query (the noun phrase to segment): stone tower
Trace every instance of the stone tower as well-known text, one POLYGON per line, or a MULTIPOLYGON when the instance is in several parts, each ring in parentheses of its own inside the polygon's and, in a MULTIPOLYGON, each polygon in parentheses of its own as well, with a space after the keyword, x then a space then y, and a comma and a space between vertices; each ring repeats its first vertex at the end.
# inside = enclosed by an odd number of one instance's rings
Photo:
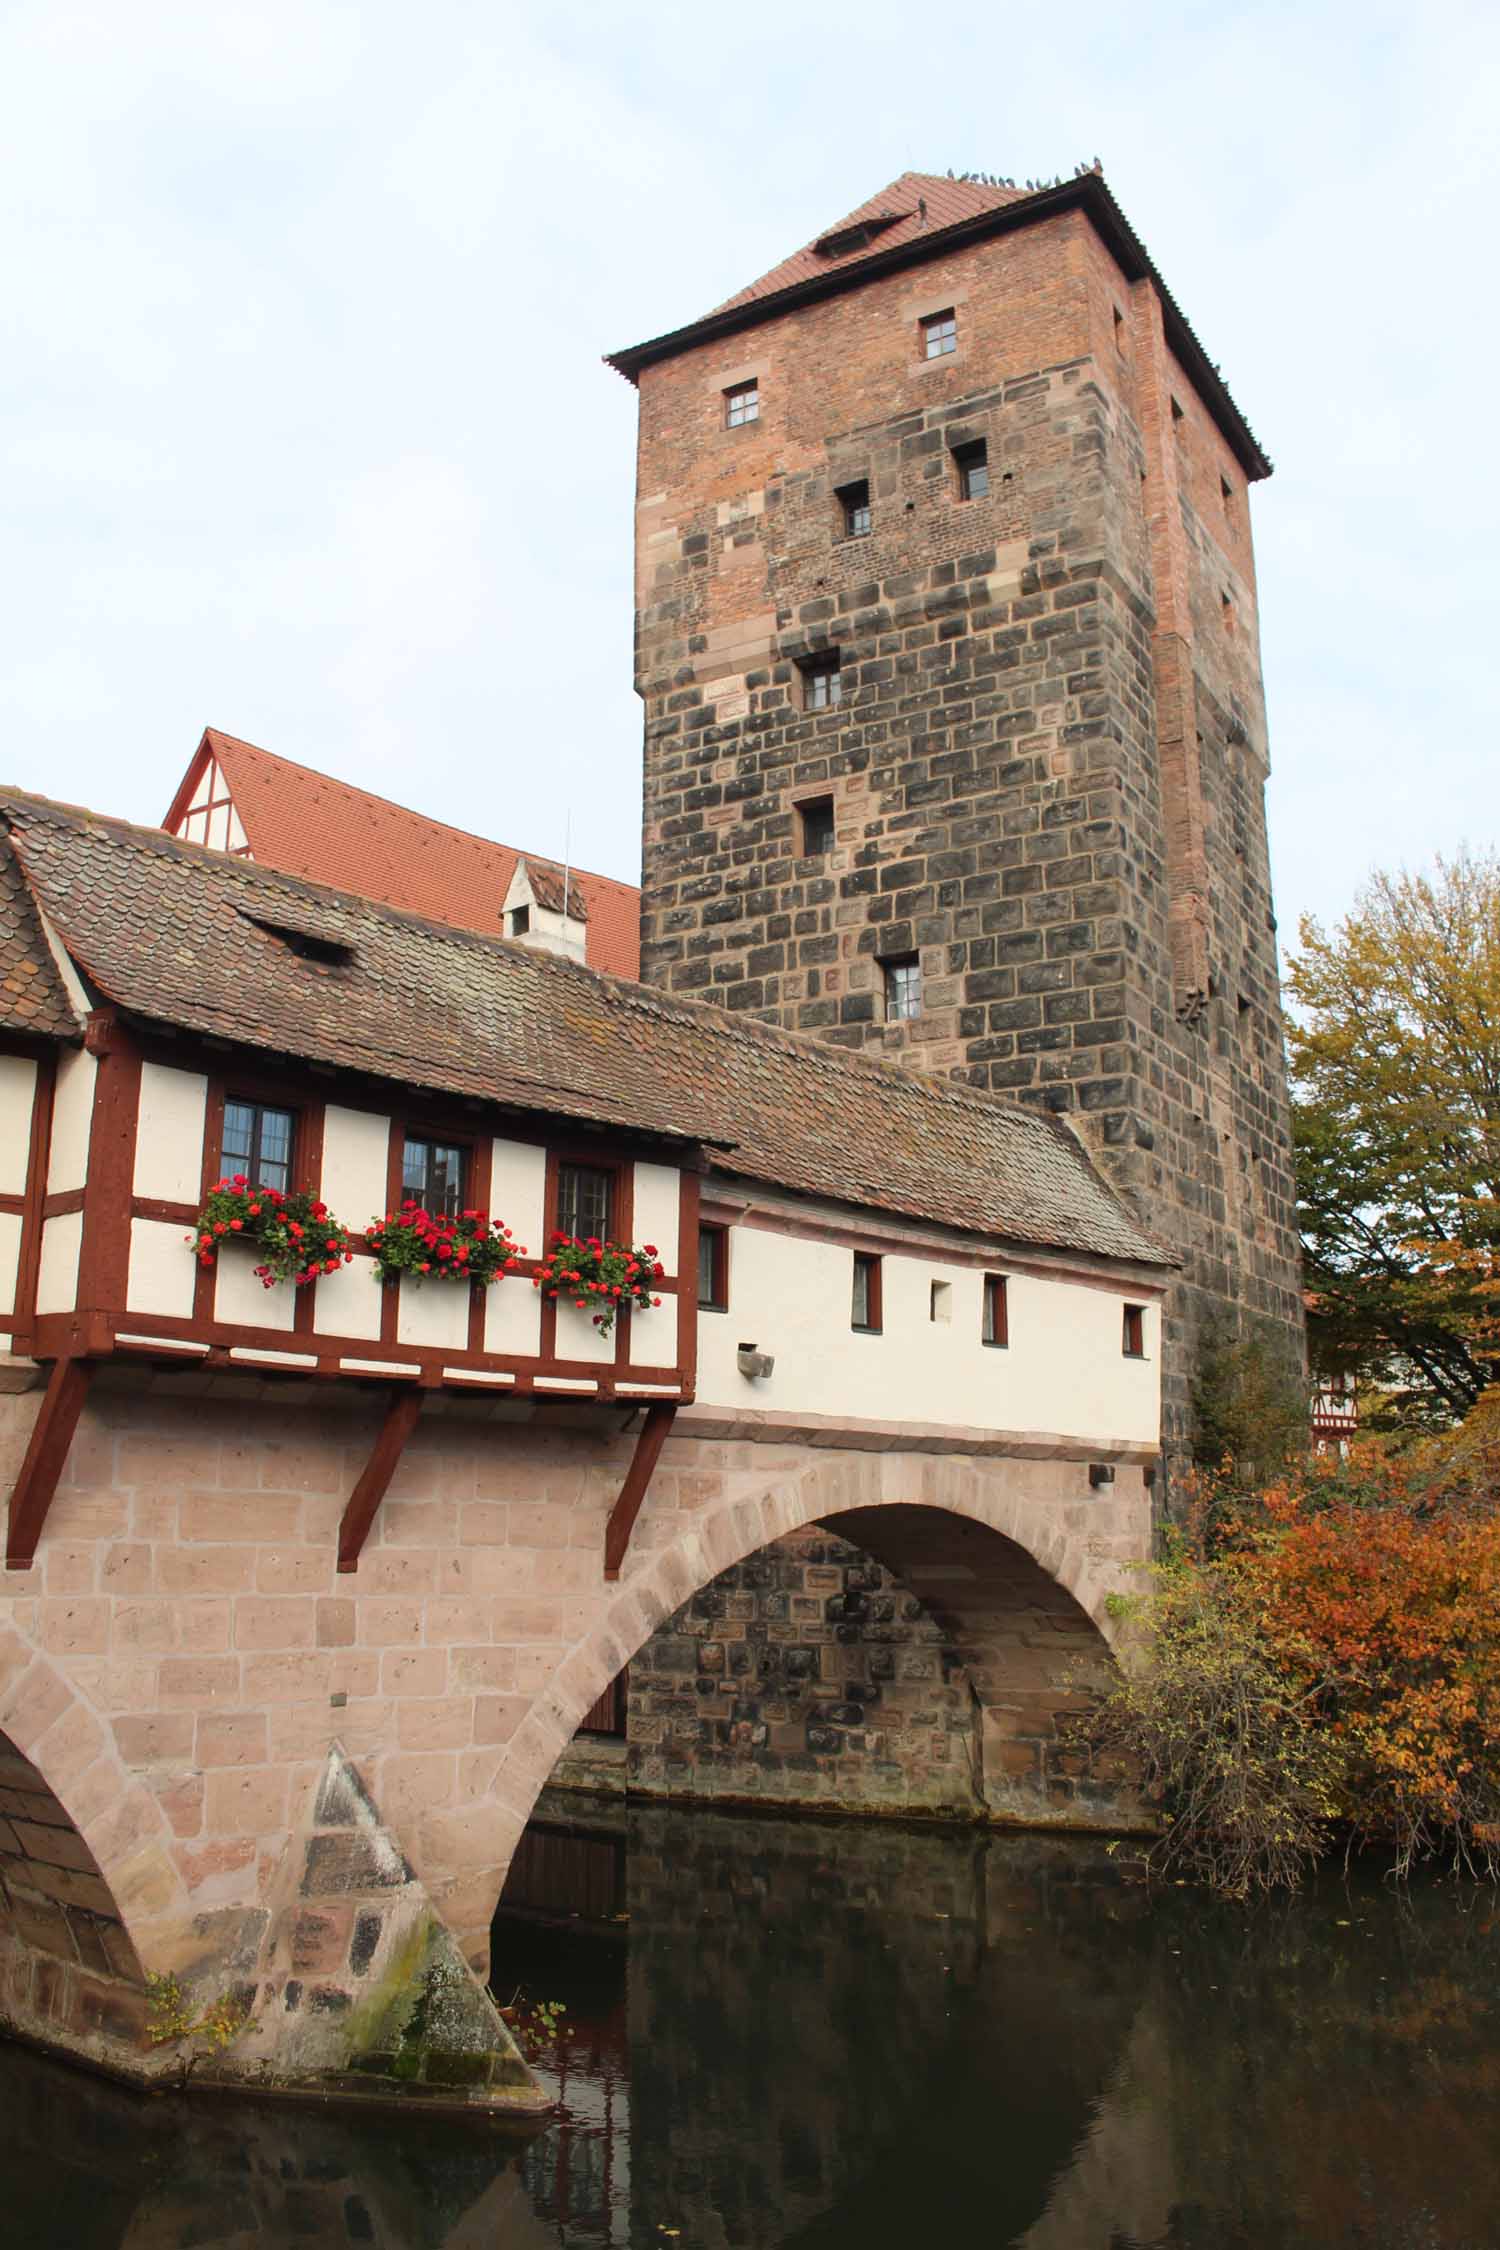
POLYGON ((1247 488, 1271 466, 1097 170, 1045 189, 908 173, 713 314, 611 359, 639 388, 636 683, 645 704, 643 972, 654 983, 1068 1114, 1108 1174, 1183 1259, 1165 1350, 1170 1436, 1184 1433, 1196 1347, 1215 1304, 1268 1323, 1293 1360, 1302 1354, 1299 1268, 1263 793, 1268 760, 1247 488))

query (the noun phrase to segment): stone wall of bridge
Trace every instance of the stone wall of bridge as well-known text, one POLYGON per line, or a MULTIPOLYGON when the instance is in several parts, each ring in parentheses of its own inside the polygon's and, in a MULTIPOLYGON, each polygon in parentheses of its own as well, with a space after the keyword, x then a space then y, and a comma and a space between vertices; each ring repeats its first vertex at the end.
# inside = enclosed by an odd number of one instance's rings
MULTIPOLYGON (((144 1972, 173 1970, 200 1991, 243 1991, 262 2013, 292 1978, 289 1913, 332 1756, 346 1762, 412 1885, 471 1966, 482 1971, 495 1901, 536 1797, 591 1703, 660 1626, 718 1578, 781 1537, 829 1522, 915 1588, 951 1640, 980 1704, 984 1796, 997 1817, 1104 1825, 1124 1812, 1059 1752, 1056 1728, 1078 1690, 1078 1662, 1106 1663, 1107 1597, 1147 1549, 1150 1502, 1140 1467, 1122 1462, 1114 1485, 1093 1493, 1084 1462, 867 1451, 782 1433, 774 1443, 686 1429, 667 1443, 618 1585, 603 1579, 603 1530, 634 1448, 622 1418, 562 1409, 530 1421, 470 1402, 434 1405, 411 1440, 355 1574, 335 1570, 338 1519, 378 1431, 385 1399, 294 1382, 104 1371, 94 1385, 34 1565, 0 1580, 0 1729, 65 1810, 144 1972)), ((36 1405, 35 1394, 0 1398, 6 1453, 17 1457, 36 1405)))

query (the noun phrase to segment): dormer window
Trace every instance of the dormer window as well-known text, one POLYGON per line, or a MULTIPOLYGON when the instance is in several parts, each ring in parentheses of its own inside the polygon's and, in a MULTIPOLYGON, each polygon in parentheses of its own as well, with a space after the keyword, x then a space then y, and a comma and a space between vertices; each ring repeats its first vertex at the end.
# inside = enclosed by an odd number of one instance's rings
POLYGON ((508 918, 508 935, 512 938, 520 938, 529 934, 531 926, 531 912, 529 904, 521 904, 510 910, 508 918))
POLYGON ((759 400, 758 379, 730 387, 724 393, 726 427, 733 428, 759 420, 759 400))

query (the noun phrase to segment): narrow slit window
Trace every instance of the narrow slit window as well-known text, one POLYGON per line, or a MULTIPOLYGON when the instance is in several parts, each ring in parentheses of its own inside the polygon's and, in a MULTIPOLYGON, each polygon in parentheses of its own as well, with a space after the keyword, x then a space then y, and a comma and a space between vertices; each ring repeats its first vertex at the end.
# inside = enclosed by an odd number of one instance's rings
POLYGON ((956 352, 956 313, 954 308, 948 308, 923 319, 921 325, 925 358, 930 360, 956 352))
POLYGON ((1117 350, 1123 354, 1125 349, 1125 329, 1124 316, 1116 306, 1113 310, 1113 320, 1114 338, 1117 350))
POLYGON ((800 851, 802 857, 826 856, 834 848, 835 836, 834 804, 831 796, 803 801, 797 808, 800 830, 800 851))
POLYGON ((1123 1333, 1122 1348, 1124 1357, 1144 1358, 1144 1307, 1126 1304, 1123 1309, 1123 1333))
POLYGON ((577 1239, 608 1239, 611 1227, 613 1175, 603 1168, 564 1163, 559 1169, 557 1227, 564 1234, 577 1239))
POLYGON ((222 1171, 228 1176, 241 1171, 252 1186, 263 1186, 287 1193, 290 1181, 293 1134, 293 1112, 231 1097, 225 1104, 222 1140, 222 1171))
POLYGON ((842 701, 842 674, 839 653, 835 650, 802 661, 799 667, 803 684, 803 708, 808 711, 825 711, 839 706, 842 701))
POLYGON ((983 1281, 982 1320, 982 1344, 994 1348, 1007 1348, 1009 1340, 1008 1327, 1008 1277, 998 1274, 985 1274, 983 1281))
POLYGON ((844 536, 848 538, 869 536, 872 526, 869 480, 859 480, 838 488, 836 496, 839 504, 844 536))
POLYGON ((913 955, 890 959, 882 962, 886 1021, 904 1021, 914 1019, 921 1014, 921 970, 919 956, 913 955))
POLYGON ((758 379, 730 387, 724 393, 726 426, 732 428, 759 420, 760 410, 758 379))
POLYGON ((853 1258, 851 1326, 856 1332, 879 1333, 882 1325, 881 1284, 881 1260, 878 1255, 855 1252, 853 1258))
POLYGON ((940 1280, 932 1280, 929 1289, 929 1317, 931 1322, 937 1324, 947 1324, 951 1322, 952 1295, 952 1283, 940 1280))
POLYGON ((954 448, 953 454, 960 500, 966 501, 984 497, 989 493, 990 484, 986 441, 981 439, 954 448))
POLYGON ((704 1224, 699 1231, 697 1300, 700 1308, 718 1311, 728 1311, 728 1230, 725 1226, 704 1224))
POLYGON ((417 1203, 433 1217, 455 1217, 463 1206, 464 1194, 465 1150, 461 1146, 408 1136, 403 1149, 402 1174, 403 1196, 417 1203))

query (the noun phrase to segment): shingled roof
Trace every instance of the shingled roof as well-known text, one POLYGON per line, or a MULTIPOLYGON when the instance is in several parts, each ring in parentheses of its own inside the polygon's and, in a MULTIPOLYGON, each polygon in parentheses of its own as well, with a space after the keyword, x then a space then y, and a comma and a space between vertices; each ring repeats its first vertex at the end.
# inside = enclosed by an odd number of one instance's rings
MULTIPOLYGON (((253 859, 286 873, 367 895, 429 919, 497 933, 519 850, 455 827, 209 727, 163 824, 171 832, 185 811, 206 755, 213 757, 227 782, 253 859)), ((576 868, 570 872, 573 891, 584 903, 591 965, 632 977, 639 973, 639 891, 636 886, 576 868)))
POLYGON ((78 1038, 81 1028, 72 1010, 60 974, 18 865, 10 854, 0 853, 0 1029, 52 1038, 78 1038))
POLYGON ((950 1081, 923 1078, 591 970, 557 955, 423 920, 147 830, 23 794, 0 792, 0 821, 29 886, 77 963, 102 994, 133 1015, 259 1049, 506 1106, 711 1145, 734 1175, 1000 1238, 1160 1266, 1171 1256, 1130 1218, 1065 1125, 950 1081))

